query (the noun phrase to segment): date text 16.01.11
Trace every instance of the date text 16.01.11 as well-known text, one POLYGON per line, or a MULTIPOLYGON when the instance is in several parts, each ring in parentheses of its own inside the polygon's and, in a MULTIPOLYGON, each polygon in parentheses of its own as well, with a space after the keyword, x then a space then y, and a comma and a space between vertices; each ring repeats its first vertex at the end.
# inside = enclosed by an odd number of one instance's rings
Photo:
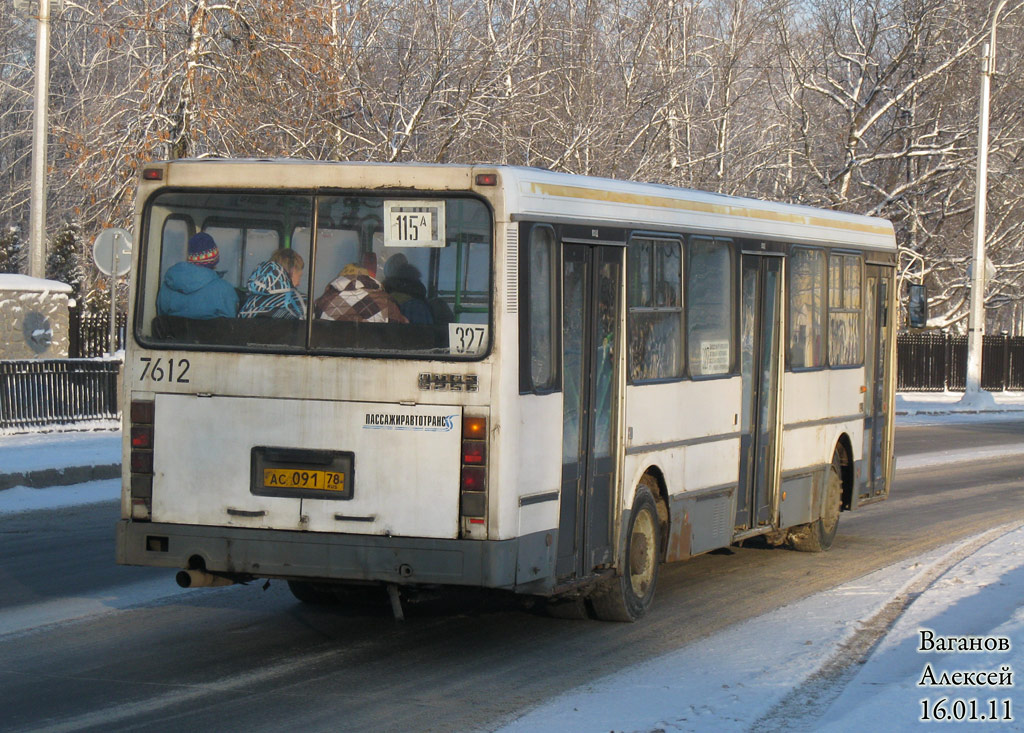
POLYGON ((959 699, 939 698, 934 700, 925 699, 921 700, 922 710, 919 720, 940 722, 947 721, 1008 722, 1013 720, 1011 703, 1011 699, 990 699, 981 701, 974 699, 959 699))

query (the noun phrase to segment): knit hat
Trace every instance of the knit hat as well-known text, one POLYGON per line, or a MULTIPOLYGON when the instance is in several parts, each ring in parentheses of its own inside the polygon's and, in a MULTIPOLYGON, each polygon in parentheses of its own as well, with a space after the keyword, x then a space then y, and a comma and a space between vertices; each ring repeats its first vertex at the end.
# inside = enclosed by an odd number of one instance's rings
POLYGON ((199 232, 191 237, 188 242, 188 251, 187 260, 192 263, 213 269, 219 263, 219 250, 212 236, 204 232, 199 232))

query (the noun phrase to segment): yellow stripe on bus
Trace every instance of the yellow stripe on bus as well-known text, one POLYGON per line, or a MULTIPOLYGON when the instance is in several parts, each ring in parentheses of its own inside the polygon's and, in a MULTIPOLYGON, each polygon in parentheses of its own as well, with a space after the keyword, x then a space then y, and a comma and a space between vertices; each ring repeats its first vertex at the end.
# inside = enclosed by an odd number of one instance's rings
POLYGON ((833 220, 821 217, 753 209, 751 208, 648 195, 642 195, 580 187, 534 182, 530 184, 531 193, 569 198, 674 209, 702 213, 742 217, 846 230, 892 237, 892 229, 886 226, 833 220))

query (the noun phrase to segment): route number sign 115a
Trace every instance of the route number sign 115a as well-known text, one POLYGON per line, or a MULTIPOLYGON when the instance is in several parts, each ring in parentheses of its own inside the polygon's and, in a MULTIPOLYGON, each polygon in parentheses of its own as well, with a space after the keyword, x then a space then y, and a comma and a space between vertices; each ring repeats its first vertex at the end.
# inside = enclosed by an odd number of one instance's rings
POLYGON ((384 202, 384 216, 385 222, 384 243, 385 247, 445 247, 445 201, 409 200, 389 200, 384 202))

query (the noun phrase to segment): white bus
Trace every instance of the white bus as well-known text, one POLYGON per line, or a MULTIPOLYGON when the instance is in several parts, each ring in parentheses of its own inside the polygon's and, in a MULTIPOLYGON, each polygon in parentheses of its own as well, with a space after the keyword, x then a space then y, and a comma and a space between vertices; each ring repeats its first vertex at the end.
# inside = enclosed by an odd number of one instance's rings
POLYGON ((887 498, 891 479, 896 244, 891 223, 875 218, 653 185, 578 176, 520 167, 341 163, 271 160, 183 160, 146 166, 139 187, 125 390, 122 518, 117 528, 119 563, 177 568, 182 585, 222 584, 259 577, 286 579, 298 598, 312 601, 362 585, 388 589, 393 599, 423 586, 476 586, 536 596, 604 620, 636 620, 652 603, 659 565, 759 536, 803 550, 823 551, 832 544, 841 512, 887 498), (217 245, 216 275, 234 288, 243 309, 254 270, 278 249, 293 249, 306 263, 297 286, 305 302, 302 317, 189 317, 157 305, 171 267, 189 258, 189 240, 205 231, 217 245), (368 320, 326 311, 323 301, 344 273, 359 275, 378 300, 368 320))

